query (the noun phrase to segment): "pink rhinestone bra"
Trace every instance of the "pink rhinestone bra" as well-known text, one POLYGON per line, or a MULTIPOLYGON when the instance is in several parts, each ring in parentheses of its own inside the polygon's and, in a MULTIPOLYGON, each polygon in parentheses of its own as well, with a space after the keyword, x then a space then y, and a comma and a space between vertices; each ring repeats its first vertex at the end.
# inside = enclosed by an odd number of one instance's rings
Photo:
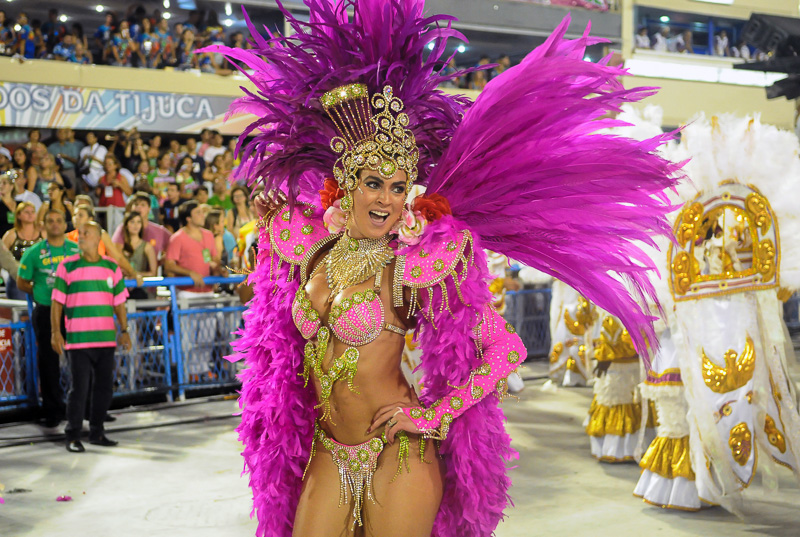
MULTIPOLYGON (((347 345, 356 347, 365 345, 375 340, 384 329, 404 335, 406 330, 384 322, 385 316, 383 304, 378 294, 372 289, 368 289, 362 292, 358 292, 342 300, 340 304, 332 307, 328 321, 329 328, 338 339, 347 345)), ((322 322, 319 313, 312 307, 311 302, 304 288, 300 288, 296 294, 292 307, 292 313, 295 324, 303 337, 308 340, 316 337, 322 322)))

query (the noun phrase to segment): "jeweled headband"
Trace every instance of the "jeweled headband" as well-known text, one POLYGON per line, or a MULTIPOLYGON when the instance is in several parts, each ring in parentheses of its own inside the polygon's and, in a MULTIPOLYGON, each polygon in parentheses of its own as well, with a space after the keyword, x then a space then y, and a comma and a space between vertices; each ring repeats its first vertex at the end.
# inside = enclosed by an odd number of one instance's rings
POLYGON ((419 152, 413 133, 407 129, 410 117, 403 111, 404 105, 400 98, 394 97, 391 86, 385 86, 382 93, 375 93, 370 101, 367 86, 363 84, 351 84, 336 88, 324 94, 321 99, 322 107, 335 124, 339 134, 330 141, 331 148, 339 157, 334 165, 333 174, 339 185, 346 192, 340 207, 347 212, 352 206, 351 192, 358 186, 358 172, 365 168, 376 170, 383 178, 390 179, 399 169, 407 173, 407 192, 417 178, 417 168, 419 152))

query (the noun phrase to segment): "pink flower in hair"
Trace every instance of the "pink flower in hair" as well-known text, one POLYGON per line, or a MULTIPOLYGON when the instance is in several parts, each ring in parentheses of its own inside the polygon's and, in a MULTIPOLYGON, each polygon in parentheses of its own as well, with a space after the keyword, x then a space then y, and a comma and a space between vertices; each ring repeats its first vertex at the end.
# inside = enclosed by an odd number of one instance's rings
POLYGON ((331 234, 339 233, 344 227, 346 225, 347 217, 345 213, 340 206, 342 200, 336 200, 328 207, 323 216, 323 219, 325 226, 331 234))
POLYGON ((415 245, 419 243, 425 227, 428 223, 419 211, 413 211, 407 206, 403 211, 397 231, 398 235, 398 240, 409 246, 415 245))

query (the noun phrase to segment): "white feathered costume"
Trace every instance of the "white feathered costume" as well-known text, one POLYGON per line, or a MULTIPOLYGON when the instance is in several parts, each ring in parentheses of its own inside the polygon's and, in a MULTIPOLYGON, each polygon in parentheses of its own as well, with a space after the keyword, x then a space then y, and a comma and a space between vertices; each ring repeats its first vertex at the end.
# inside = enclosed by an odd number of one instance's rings
POLYGON ((742 490, 750 484, 758 468, 786 466, 800 478, 800 417, 795 390, 787 374, 781 299, 800 286, 800 216, 797 205, 800 188, 800 145, 795 135, 761 123, 757 118, 726 116, 709 120, 701 115, 684 128, 680 143, 664 149, 673 161, 692 159, 685 167, 689 180, 678 187, 675 203, 682 208, 674 213, 676 242, 652 254, 663 269, 662 280, 655 282, 665 315, 659 350, 641 388, 642 395, 655 401, 659 420, 658 433, 640 462, 643 471, 634 493, 653 505, 694 511, 706 504, 718 504, 738 512, 742 490))

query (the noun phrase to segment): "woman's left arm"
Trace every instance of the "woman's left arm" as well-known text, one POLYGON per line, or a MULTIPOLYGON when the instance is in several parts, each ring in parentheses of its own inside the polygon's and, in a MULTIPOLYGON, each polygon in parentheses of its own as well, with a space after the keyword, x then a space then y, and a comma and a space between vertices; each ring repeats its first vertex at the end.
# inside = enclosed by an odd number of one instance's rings
POLYGON ((148 269, 139 273, 144 277, 153 277, 157 276, 158 263, 154 248, 150 243, 146 243, 145 248, 145 254, 147 258, 148 264, 148 269))
POLYGON ((452 386, 453 390, 427 407, 405 407, 394 405, 379 410, 370 431, 392 417, 395 423, 387 430, 387 437, 391 442, 399 430, 422 433, 424 437, 442 440, 446 438, 451 422, 487 396, 494 393, 500 398, 507 394, 507 377, 516 370, 525 358, 527 352, 522 341, 511 324, 507 322, 491 305, 486 305, 482 313, 480 324, 475 328, 479 352, 483 358, 483 364, 471 372, 466 383, 460 386, 452 386))

